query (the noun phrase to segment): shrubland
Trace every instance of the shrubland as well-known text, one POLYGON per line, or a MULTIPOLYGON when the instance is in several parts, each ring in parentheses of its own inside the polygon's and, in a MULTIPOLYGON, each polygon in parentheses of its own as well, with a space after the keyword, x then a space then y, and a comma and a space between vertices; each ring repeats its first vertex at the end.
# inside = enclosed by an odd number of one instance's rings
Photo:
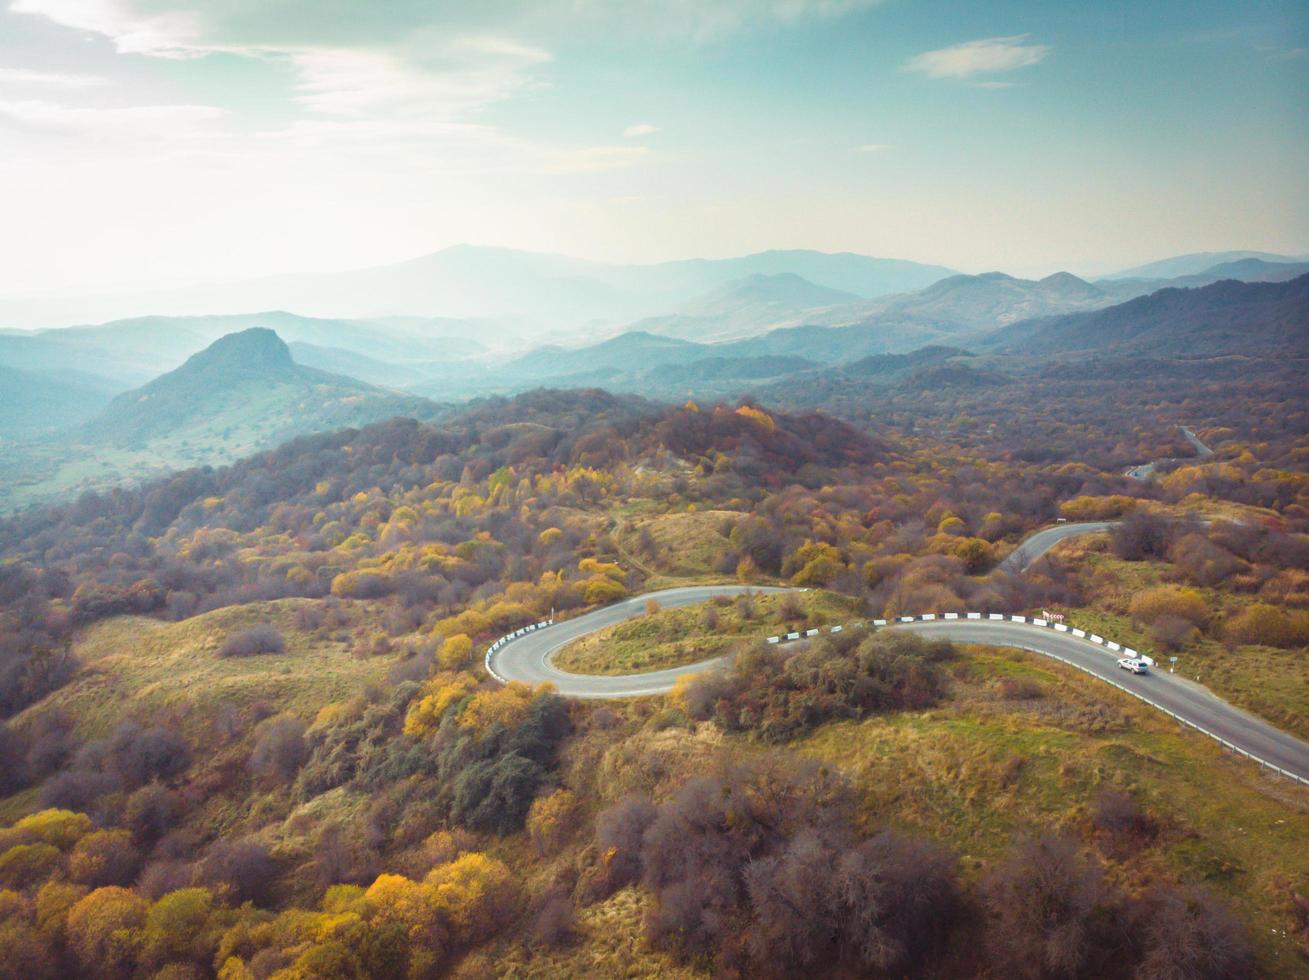
POLYGON ((481 975, 769 975, 1294 976, 1305 960, 1309 870, 1298 850, 1308 803, 1132 703, 1048 663, 850 629, 794 651, 757 644, 780 626, 926 611, 1062 609, 1183 657, 1254 657, 1272 666, 1220 691, 1291 727, 1303 654, 1304 491, 1293 440, 1200 430, 1221 452, 1198 472, 1130 482, 1115 464, 1142 451, 1183 454, 1161 424, 1104 453, 1105 468, 959 445, 968 427, 862 426, 746 404, 669 407, 592 392, 544 392, 485 402, 440 427, 403 421, 305 438, 222 470, 204 469, 15 516, 0 525, 0 929, 24 975, 275 977, 481 975), (687 678, 671 698, 600 705, 572 702, 547 689, 495 685, 479 668, 487 640, 553 613, 562 617, 666 584, 710 580, 809 587, 801 600, 754 598, 648 614, 614 630, 616 670, 710 650, 734 656, 729 670, 687 678), (1062 517, 1127 519, 1112 535, 1067 544, 1019 579, 994 567, 1035 526, 1062 517))

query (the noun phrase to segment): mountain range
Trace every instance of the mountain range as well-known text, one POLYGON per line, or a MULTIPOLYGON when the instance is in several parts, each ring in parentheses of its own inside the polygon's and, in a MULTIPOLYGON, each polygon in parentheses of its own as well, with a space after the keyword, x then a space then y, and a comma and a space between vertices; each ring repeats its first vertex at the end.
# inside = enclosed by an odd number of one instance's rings
POLYGON ((1002 351, 1087 352, 1194 358, 1230 355, 1260 355, 1284 358, 1309 357, 1309 273, 1287 282, 1244 282, 1225 280, 1193 289, 1167 288, 1100 311, 1033 320, 1004 329, 987 338, 986 345, 1002 351))
MULTIPOLYGON (((509 250, 460 247, 408 263, 303 285, 323 289, 313 305, 328 306, 332 294, 352 283, 401 310, 440 293, 487 312, 497 295, 519 312, 470 319, 404 314, 386 317, 312 316, 271 307, 268 312, 180 316, 148 315, 92 325, 34 331, 0 331, 0 365, 49 378, 73 365, 83 374, 78 382, 112 393, 129 390, 174 367, 221 336, 252 327, 274 328, 291 347, 300 363, 393 388, 404 387, 446 399, 519 388, 524 378, 573 377, 595 366, 567 364, 567 350, 582 350, 604 339, 636 332, 704 343, 733 342, 744 346, 705 352, 710 357, 784 356, 829 363, 882 352, 906 352, 928 344, 970 345, 993 330, 1027 319, 1095 310, 1168 286, 1198 286, 1224 278, 1274 282, 1309 270, 1309 264, 1274 261, 1241 253, 1217 253, 1225 261, 1174 280, 1129 278, 1088 281, 1065 272, 1030 281, 998 272, 962 276, 941 268, 847 254, 781 250, 726 260, 691 260, 652 266, 607 265, 509 250), (570 323, 560 321, 569 290, 590 288, 587 283, 604 286, 590 296, 626 297, 609 314, 644 306, 659 313, 634 319, 583 319, 598 309, 589 299, 573 309, 570 323), (542 369, 518 359, 537 348, 551 364, 542 369)), ((212 303, 295 298, 266 290, 258 296, 237 289, 212 303)), ((1160 268, 1191 268, 1203 258, 1193 256, 1159 264, 1160 268)))
MULTIPOLYGON (((931 277, 939 270, 863 257, 794 251, 643 267, 602 266, 610 287, 632 295, 656 282, 687 299, 676 312, 615 328, 599 327, 546 344, 520 322, 405 316, 364 318, 312 317, 286 311, 178 317, 151 315, 101 324, 30 332, 0 331, 0 441, 48 448, 75 430, 75 442, 105 444, 119 453, 106 473, 230 458, 286 435, 393 414, 424 414, 432 404, 549 386, 595 386, 659 397, 726 396, 885 355, 902 355, 928 347, 974 351, 1078 353, 1111 348, 1162 356, 1301 349, 1305 264, 1234 252, 1180 257, 1134 271, 1191 269, 1214 257, 1224 261, 1170 280, 1111 278, 1091 282, 1063 272, 1032 281, 997 272, 939 277, 923 288, 870 298, 849 287, 872 291, 899 277, 931 277), (231 364, 246 359, 259 368, 251 378, 231 376, 231 364)), ((568 260, 497 250, 457 250, 438 253, 443 276, 463 267, 485 286, 490 266, 538 281, 578 269, 568 260)), ((91 453, 76 468, 75 484, 98 457, 91 453)), ((50 468, 57 456, 38 448, 41 465, 50 468)))
POLYGON ((528 321, 536 330, 601 323, 615 325, 670 312, 732 282, 755 276, 794 274, 815 285, 865 298, 921 288, 953 272, 948 268, 896 259, 802 250, 771 251, 727 259, 693 259, 645 265, 620 265, 510 249, 460 245, 401 263, 329 274, 284 276, 147 293, 79 298, 61 297, 0 300, 0 324, 26 328, 154 314, 205 315, 221 311, 287 309, 308 316, 368 319, 395 315, 528 321))

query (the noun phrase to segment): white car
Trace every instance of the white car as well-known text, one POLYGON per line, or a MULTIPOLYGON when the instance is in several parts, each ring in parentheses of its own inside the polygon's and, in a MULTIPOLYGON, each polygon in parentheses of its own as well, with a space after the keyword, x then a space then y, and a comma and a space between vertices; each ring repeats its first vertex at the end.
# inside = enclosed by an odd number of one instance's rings
POLYGON ((1119 667, 1135 674, 1146 674, 1149 670, 1148 664, 1144 660, 1136 658, 1122 658, 1117 661, 1119 667))

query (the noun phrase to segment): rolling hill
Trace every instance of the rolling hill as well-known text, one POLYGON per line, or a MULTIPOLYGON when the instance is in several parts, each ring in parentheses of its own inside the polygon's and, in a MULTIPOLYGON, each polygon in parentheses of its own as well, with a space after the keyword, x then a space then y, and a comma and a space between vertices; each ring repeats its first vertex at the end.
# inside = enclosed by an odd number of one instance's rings
POLYGON ((183 365, 140 388, 117 396, 102 413, 85 425, 87 439, 137 447, 156 439, 251 443, 284 439, 293 434, 368 422, 395 415, 424 414, 431 404, 416 398, 377 388, 352 378, 332 374, 296 364, 287 345, 271 329, 253 328, 223 337, 187 360, 183 365))
POLYGON ((691 301, 679 313, 637 321, 632 327, 668 336, 702 340, 721 340, 736 339, 760 333, 781 325, 791 325, 804 319, 808 311, 832 307, 841 307, 863 301, 859 295, 815 284, 793 273, 755 274, 730 282, 691 301))
POLYGON ((884 298, 861 308, 864 323, 872 323, 888 316, 906 317, 931 324, 960 337, 1038 316, 1093 309, 1113 304, 1117 298, 1098 286, 1065 272, 1056 273, 1040 280, 1026 280, 998 272, 951 276, 915 293, 884 298))
POLYGON ((361 425, 397 416, 433 419, 443 410, 434 402, 296 364, 286 344, 271 329, 253 328, 221 338, 176 369, 137 389, 120 394, 73 433, 63 432, 10 447, 0 464, 0 509, 11 509, 35 501, 59 498, 81 490, 137 482, 174 470, 225 463, 278 444, 299 435, 361 425))
POLYGON ((306 317, 279 310, 265 312, 181 317, 147 316, 90 325, 29 332, 0 332, 0 365, 40 372, 78 365, 109 380, 119 390, 135 387, 180 365, 184 360, 225 335, 256 327, 274 330, 285 341, 338 349, 377 360, 401 363, 437 359, 456 359, 481 353, 486 349, 472 336, 485 334, 484 324, 453 320, 416 319, 371 321, 306 317))
POLYGON ((1114 352, 1173 357, 1204 357, 1234 354, 1259 354, 1287 357, 1309 357, 1309 274, 1284 283, 1247 283, 1229 279, 1195 289, 1168 288, 1100 311, 1027 321, 999 331, 987 339, 987 346, 1006 351, 1081 352, 1114 352))
POLYGON ((101 385, 85 381, 65 378, 52 374, 41 374, 0 366, 0 440, 27 438, 78 424, 90 418, 108 402, 110 396, 101 385))

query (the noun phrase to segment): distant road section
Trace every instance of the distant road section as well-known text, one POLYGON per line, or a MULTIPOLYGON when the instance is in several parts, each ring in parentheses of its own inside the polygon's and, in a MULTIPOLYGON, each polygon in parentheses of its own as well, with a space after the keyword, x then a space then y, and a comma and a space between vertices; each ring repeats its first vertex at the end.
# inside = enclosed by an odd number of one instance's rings
POLYGON ((1062 540, 1072 537, 1109 530, 1119 522, 1083 522, 1061 524, 1038 531, 1026 539, 998 565, 998 569, 1013 574, 1020 574, 1062 540))
MULTIPOLYGON (((1181 458, 1170 458, 1163 460, 1159 460, 1137 465, 1126 470, 1124 475, 1130 478, 1141 480, 1149 479, 1161 463, 1183 462, 1181 458)), ((1180 431, 1196 451, 1197 457, 1202 459, 1213 455, 1213 450, 1204 444, 1192 430, 1184 426, 1179 426, 1180 431)))

